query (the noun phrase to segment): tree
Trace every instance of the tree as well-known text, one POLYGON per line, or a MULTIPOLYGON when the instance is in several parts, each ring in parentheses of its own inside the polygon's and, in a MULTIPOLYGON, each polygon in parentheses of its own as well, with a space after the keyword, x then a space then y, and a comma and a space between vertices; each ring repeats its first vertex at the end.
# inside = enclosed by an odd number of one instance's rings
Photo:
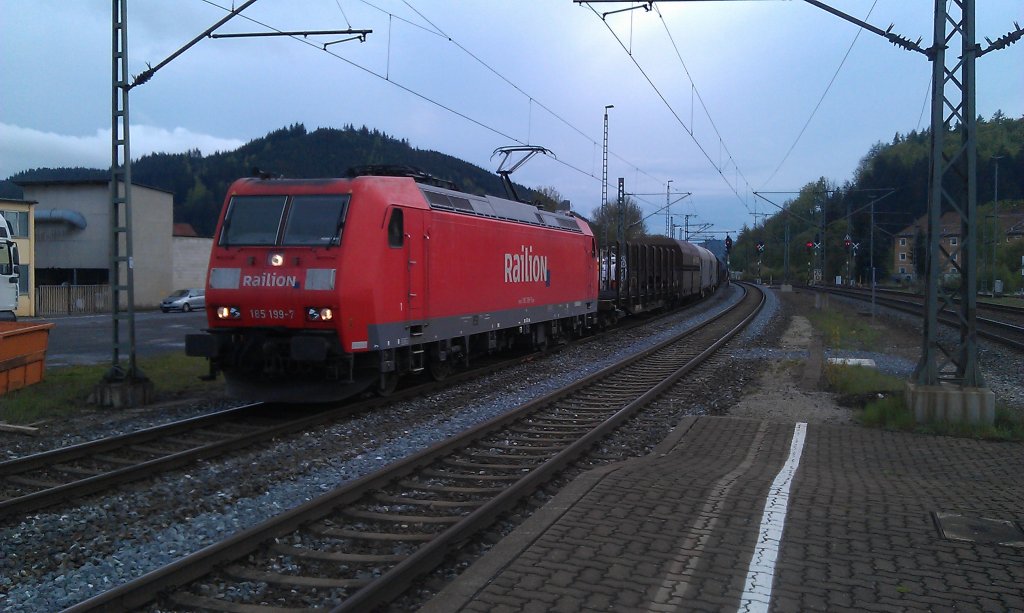
POLYGON ((535 190, 535 203, 546 211, 553 212, 557 210, 559 205, 564 199, 555 187, 544 186, 535 190))
POLYGON ((618 235, 620 217, 624 218, 625 238, 628 241, 647 235, 644 227, 642 210, 633 198, 626 196, 621 216, 617 202, 609 202, 603 207, 595 208, 591 214, 591 226, 597 239, 600 244, 605 244, 607 236, 607 242, 616 242, 618 235))

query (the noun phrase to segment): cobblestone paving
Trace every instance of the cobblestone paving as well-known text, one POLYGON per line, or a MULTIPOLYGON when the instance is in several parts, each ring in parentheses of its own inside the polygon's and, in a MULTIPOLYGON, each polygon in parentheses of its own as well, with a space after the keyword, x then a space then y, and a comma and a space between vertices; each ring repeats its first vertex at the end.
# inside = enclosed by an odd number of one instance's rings
MULTIPOLYGON (((661 453, 587 473, 422 610, 427 611, 717 611, 738 609, 769 486, 787 456, 793 425, 738 418, 687 418, 660 449, 661 453)), ((955 513, 975 522, 978 518, 1011 520, 1011 533, 1024 522, 1024 445, 895 433, 844 426, 811 425, 792 491, 769 610, 970 611, 1024 610, 1024 547, 943 539, 934 513, 955 513)))

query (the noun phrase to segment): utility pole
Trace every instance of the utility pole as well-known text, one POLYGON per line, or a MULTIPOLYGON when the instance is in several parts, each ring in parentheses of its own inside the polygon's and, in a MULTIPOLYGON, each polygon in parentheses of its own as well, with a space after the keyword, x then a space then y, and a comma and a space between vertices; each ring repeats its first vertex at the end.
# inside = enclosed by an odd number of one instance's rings
MULTIPOLYGON (((156 72, 202 40, 214 36, 214 31, 257 1, 248 0, 232 10, 222 19, 155 66, 151 66, 130 81, 128 61, 128 37, 127 0, 112 0, 112 33, 111 176, 109 194, 111 217, 109 276, 113 330, 111 366, 91 396, 98 405, 127 408, 148 402, 153 394, 153 384, 138 367, 136 357, 134 290, 134 267, 132 225, 132 187, 130 141, 129 90, 149 81, 156 72), (122 362, 123 355, 127 355, 127 368, 122 362)), ((321 34, 356 34, 361 41, 371 30, 348 30, 235 34, 231 37, 256 36, 305 36, 321 34)))
POLYGON ((666 204, 665 208, 666 224, 666 236, 673 239, 673 234, 671 225, 670 196, 670 185, 673 180, 669 179, 666 185, 666 204))
POLYGON ((1006 156, 993 156, 995 169, 994 182, 993 213, 994 218, 992 228, 993 234, 992 239, 991 264, 990 270, 991 276, 991 285, 992 297, 995 298, 996 264, 996 252, 1000 239, 1000 233, 998 211, 999 210, 998 197, 999 160, 1006 156))
POLYGON ((104 406, 129 407, 149 402, 153 394, 153 384, 137 366, 135 349, 134 270, 131 206, 131 166, 129 124, 129 96, 127 0, 112 0, 112 94, 111 115, 112 137, 109 195, 111 206, 109 270, 109 282, 111 291, 112 333, 112 365, 94 391, 96 403, 104 406), (122 355, 128 356, 127 367, 122 362, 122 355))
POLYGON ((606 248, 609 243, 609 231, 610 219, 607 210, 607 206, 608 198, 607 194, 608 188, 608 149, 609 119, 608 110, 615 107, 612 105, 605 105, 604 110, 603 137, 602 187, 602 191, 601 210, 605 212, 603 216, 605 224, 604 241, 606 248))
POLYGON ((616 286, 616 291, 617 301, 621 303, 622 293, 622 278, 623 250, 625 246, 625 199, 624 178, 618 178, 618 193, 617 197, 618 207, 617 249, 616 258, 616 277, 619 281, 616 286))

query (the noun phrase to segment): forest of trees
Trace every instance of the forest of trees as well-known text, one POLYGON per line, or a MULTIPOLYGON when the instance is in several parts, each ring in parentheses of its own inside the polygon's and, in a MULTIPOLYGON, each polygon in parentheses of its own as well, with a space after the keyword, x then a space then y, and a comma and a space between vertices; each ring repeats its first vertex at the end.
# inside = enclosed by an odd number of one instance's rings
MULTIPOLYGON (((888 279, 892 262, 892 237, 926 213, 929 167, 929 132, 896 133, 891 142, 875 144, 861 160, 852 180, 840 186, 825 178, 807 183, 793 200, 773 203, 780 209, 755 228, 745 228, 735 238, 731 261, 733 269, 754 275, 760 261, 760 278, 783 279, 787 220, 789 228, 789 269, 791 283, 806 281, 808 257, 805 246, 808 241, 824 242, 828 258, 827 275, 847 275, 847 252, 842 245, 846 235, 860 246, 848 276, 866 283, 870 278, 869 243, 874 229, 874 261, 879 282, 888 279), (825 236, 819 236, 822 211, 827 222, 825 236), (764 253, 757 252, 756 244, 764 243, 764 253), (872 202, 876 220, 871 225, 872 202)), ((274 176, 297 178, 343 176, 350 167, 378 164, 407 165, 456 184, 460 190, 480 194, 505 194, 500 178, 495 173, 442 153, 414 148, 408 142, 365 127, 321 128, 309 133, 303 124, 294 124, 256 139, 235 150, 203 156, 197 149, 188 153, 147 155, 133 162, 133 181, 174 193, 174 222, 190 223, 200 235, 211 236, 228 186, 237 178, 252 175, 255 168, 274 176)), ((978 118, 977 161, 979 215, 991 225, 995 212, 1024 211, 1024 119, 1008 119, 998 111, 990 120, 978 118), (994 203, 996 166, 999 172, 998 203, 994 203)), ((1024 240, 1013 246, 1000 245, 996 272, 1016 290, 1020 285, 1019 263, 1024 240)), ((105 179, 107 170, 79 169, 35 169, 14 175, 11 179, 105 179)), ((596 235, 615 237, 619 223, 616 205, 591 210, 589 217, 596 235)), ((521 197, 553 211, 563 200, 555 187, 532 189, 516 185, 521 197)), ((627 201, 624 227, 628 239, 644 233, 640 209, 635 202, 627 201)), ((21 189, 9 181, 0 181, 0 197, 21 198, 21 189)))
MULTIPOLYGON (((412 166, 435 177, 453 182, 462 190, 470 193, 504 195, 504 188, 497 174, 454 157, 434 151, 413 148, 406 140, 395 139, 380 131, 348 125, 341 129, 321 128, 309 133, 303 124, 294 124, 252 141, 233 151, 202 155, 198 150, 174 154, 160 153, 144 156, 132 162, 133 183, 171 191, 174 195, 174 223, 190 223, 200 236, 212 236, 224 197, 230 184, 238 178, 252 175, 255 169, 277 176, 292 178, 340 177, 350 168, 367 165, 386 164, 412 166)), ((20 179, 101 179, 109 176, 105 170, 73 168, 69 169, 37 169, 16 174, 0 186, 0 197, 20 198, 21 189, 12 183, 20 179)), ((544 200, 543 195, 517 184, 516 188, 522 198, 544 200)), ((553 210, 554 201, 547 205, 553 210)))
MULTIPOLYGON (((871 209, 874 208, 874 263, 878 282, 888 281, 892 271, 893 236, 927 213, 930 133, 913 131, 908 134, 896 134, 890 143, 876 143, 860 162, 852 180, 840 185, 823 178, 806 184, 795 198, 774 204, 779 207, 765 222, 754 228, 745 227, 735 239, 731 259, 732 269, 755 275, 760 261, 760 278, 780 280, 784 275, 787 217, 789 229, 789 282, 804 283, 808 277, 807 241, 824 243, 827 260, 826 273, 830 279, 837 274, 865 283, 870 280, 871 209), (859 247, 856 258, 850 260, 843 241, 848 234, 859 247), (821 236, 822 211, 827 224, 825 235, 821 236), (755 246, 764 243, 764 252, 759 254, 755 246)), ((977 195, 979 219, 986 221, 990 251, 994 213, 1024 212, 1024 119, 1008 119, 998 111, 990 120, 978 119, 977 152, 977 195), (998 203, 994 202, 997 163, 998 167, 998 203)), ((1012 290, 1020 287, 1020 256, 1024 254, 1024 241, 1008 245, 1004 242, 998 246, 996 273, 1012 290)))

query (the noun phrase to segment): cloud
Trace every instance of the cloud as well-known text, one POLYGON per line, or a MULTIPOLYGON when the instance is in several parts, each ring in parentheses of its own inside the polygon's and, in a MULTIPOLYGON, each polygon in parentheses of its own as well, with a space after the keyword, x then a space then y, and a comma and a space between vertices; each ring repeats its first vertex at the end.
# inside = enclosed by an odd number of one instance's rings
MULTIPOLYGON (((0 122, 0 178, 6 178, 20 171, 43 167, 76 167, 105 168, 110 165, 111 145, 111 131, 107 129, 97 130, 95 134, 87 136, 74 136, 41 131, 0 122)), ((205 155, 221 151, 230 151, 243 145, 245 141, 196 133, 180 127, 171 130, 145 125, 138 125, 131 128, 131 151, 133 159, 152 153, 177 153, 198 149, 205 155)))

